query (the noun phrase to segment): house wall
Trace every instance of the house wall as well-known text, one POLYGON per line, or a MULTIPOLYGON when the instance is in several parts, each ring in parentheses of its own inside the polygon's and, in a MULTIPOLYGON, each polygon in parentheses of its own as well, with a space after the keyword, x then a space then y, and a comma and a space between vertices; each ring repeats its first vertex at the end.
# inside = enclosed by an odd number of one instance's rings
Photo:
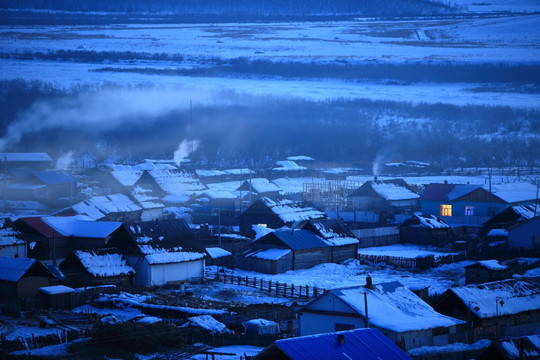
POLYGON ((165 285, 169 282, 176 281, 189 281, 203 277, 204 273, 204 260, 198 260, 196 261, 192 261, 179 263, 165 264, 154 264, 149 266, 149 279, 150 283, 146 286, 158 286, 165 285))
POLYGON ((491 270, 479 265, 474 266, 470 266, 465 268, 466 285, 471 284, 479 284, 487 282, 495 281, 504 279, 511 276, 506 276, 511 274, 506 270, 491 270))
POLYGON ((418 199, 408 199, 404 200, 396 200, 387 202, 390 204, 388 205, 390 205, 397 208, 409 208, 413 209, 417 207, 418 203, 418 199))
POLYGON ((446 245, 453 242, 453 238, 449 228, 435 229, 431 229, 420 227, 404 227, 406 226, 400 228, 400 243, 409 243, 423 245, 432 245, 441 246, 446 245))
POLYGON ((353 234, 359 239, 359 243, 358 247, 362 248, 378 246, 383 246, 400 243, 400 233, 398 227, 392 226, 394 227, 382 227, 352 230, 353 234))
POLYGON ((356 329, 365 327, 365 322, 363 318, 359 317, 353 317, 352 313, 350 316, 344 315, 340 315, 306 312, 302 312, 300 316, 300 336, 310 335, 324 333, 332 333, 336 331, 336 324, 347 325, 353 326, 356 329))
POLYGON ((276 274, 285 272, 293 269, 293 253, 291 252, 283 256, 277 260, 271 260, 261 259, 253 256, 249 257, 241 257, 237 263, 238 267, 245 270, 255 271, 257 272, 269 274, 276 274))
POLYGON ((45 287, 50 285, 50 278, 43 276, 30 276, 28 277, 22 277, 17 283, 17 294, 18 298, 31 297, 35 296, 39 294, 39 287, 45 287))
MULTIPOLYGON (((442 204, 452 205, 452 217, 484 217, 489 216, 489 202, 461 201, 444 201, 422 200, 421 203, 421 211, 423 215, 432 214, 441 217, 440 206, 442 204), (472 216, 467 216, 465 213, 465 206, 474 206, 474 211, 472 216)), ((492 204, 493 214, 495 215, 501 212, 510 205, 506 203, 494 202, 492 204)), ((446 221, 447 216, 442 216, 443 221, 446 221)))
POLYGON ((293 269, 305 269, 310 268, 319 264, 331 262, 331 247, 326 248, 322 248, 301 250, 294 250, 294 260, 293 269))
POLYGON ((540 249, 540 217, 538 217, 524 223, 519 226, 509 229, 508 242, 510 248, 540 249))
POLYGON ((26 258, 27 256, 27 246, 24 242, 24 244, 20 244, 5 246, 0 246, 0 256, 7 257, 17 257, 26 258))
POLYGON ((335 263, 339 263, 346 260, 351 259, 356 259, 357 257, 357 253, 358 245, 356 244, 350 244, 352 245, 336 246, 332 247, 331 250, 331 261, 335 263))
POLYGON ((126 256, 126 261, 136 272, 134 276, 133 281, 134 285, 141 286, 150 286, 151 282, 150 281, 150 273, 149 264, 145 261, 141 261, 141 257, 135 256, 126 256))

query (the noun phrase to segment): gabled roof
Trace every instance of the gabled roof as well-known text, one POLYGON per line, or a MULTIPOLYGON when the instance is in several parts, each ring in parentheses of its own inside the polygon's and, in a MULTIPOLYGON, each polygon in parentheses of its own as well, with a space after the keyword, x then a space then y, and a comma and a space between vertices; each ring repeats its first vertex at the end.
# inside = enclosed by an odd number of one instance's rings
POLYGON ((271 170, 280 171, 299 171, 306 170, 307 168, 303 166, 298 165, 297 163, 289 159, 290 160, 278 161, 276 163, 277 167, 275 167, 271 170))
POLYGON ((144 171, 131 168, 119 168, 121 169, 111 171, 110 174, 121 184, 128 187, 134 185, 140 178, 144 171))
POLYGON ((452 293, 459 298, 465 307, 470 307, 470 311, 480 318, 490 318, 495 317, 498 311, 499 316, 512 315, 527 311, 540 310, 540 280, 532 278, 530 279, 512 279, 481 284, 469 285, 461 287, 452 288, 446 291, 452 293), (502 300, 504 305, 495 305, 502 300))
MULTIPOLYGON (((437 313, 431 306, 426 303, 410 290, 397 281, 374 285, 372 289, 362 286, 353 287, 330 290, 325 293, 329 293, 337 297, 362 317, 366 316, 364 294, 367 293, 369 323, 379 328, 387 329, 396 332, 416 331, 441 327, 448 327, 464 323, 463 321, 437 313)), ((304 306, 307 310, 310 304, 304 306)), ((311 302, 318 301, 316 299, 311 302)))
POLYGON ((412 360, 412 358, 382 334, 379 330, 370 328, 368 329, 358 329, 324 334, 320 334, 277 340, 271 345, 254 357, 254 360, 261 359, 277 359, 306 360, 319 360, 323 354, 325 359, 333 360, 412 360))
POLYGON ((195 175, 185 171, 179 170, 155 169, 148 172, 149 175, 152 176, 161 189, 169 194, 176 195, 190 195, 194 193, 198 194, 206 189, 206 188, 195 175))
POLYGON ((267 179, 265 178, 254 178, 249 180, 244 181, 242 185, 235 190, 240 191, 250 191, 260 194, 275 192, 279 192, 281 189, 276 185, 267 179))
POLYGON ((409 219, 408 219, 402 224, 398 227, 420 227, 424 228, 433 229, 450 228, 450 226, 440 219, 434 215, 423 215, 415 214, 409 219))
POLYGON ((73 216, 50 216, 42 217, 43 222, 48 225, 58 233, 63 236, 71 236, 85 238, 105 238, 110 235, 122 225, 122 222, 95 221, 91 218, 85 215, 77 215, 73 216))
POLYGON ((47 276, 52 278, 53 276, 40 262, 35 259, 31 258, 20 258, 4 257, 0 257, 0 281, 16 282, 20 279, 27 274, 32 274, 32 276, 47 276))
POLYGON ((39 233, 47 238, 53 238, 53 236, 59 237, 63 237, 63 235, 54 230, 50 225, 44 222, 42 217, 26 217, 22 218, 19 218, 15 223, 18 228, 24 227, 28 227, 39 233))
POLYGON ((318 210, 314 207, 305 202, 297 201, 286 199, 281 199, 275 201, 265 197, 258 200, 264 204, 267 207, 285 223, 290 223, 299 222, 312 219, 318 219, 327 218, 326 214, 318 210))
POLYGON ((402 179, 396 179, 392 180, 387 180, 369 181, 365 183, 348 196, 350 197, 369 196, 375 194, 387 201, 406 200, 418 199, 419 196, 410 190, 402 179))
POLYGON ((74 255, 79 261, 82 266, 94 277, 110 277, 127 275, 135 273, 134 269, 128 265, 125 259, 119 254, 108 254, 98 255, 90 251, 74 251, 74 255))
POLYGON ((420 197, 420 200, 428 200, 439 201, 454 200, 482 187, 478 185, 460 184, 447 184, 431 183, 426 186, 424 191, 420 197))
POLYGON ((22 235, 19 231, 17 231, 12 228, 0 228, 0 248, 4 246, 7 246, 22 245, 26 242, 19 237, 22 235))
POLYGON ((306 222, 306 224, 301 228, 313 231, 319 236, 333 246, 340 246, 354 244, 358 244, 359 242, 352 232, 340 221, 336 219, 313 219, 306 222))
POLYGON ((263 237, 256 241, 260 243, 266 243, 267 241, 271 241, 272 237, 277 238, 281 244, 286 247, 293 250, 301 250, 317 248, 329 247, 330 245, 321 238, 310 231, 306 230, 277 230, 263 237))
POLYGON ((77 184, 77 179, 66 172, 62 171, 55 170, 53 171, 43 171, 33 172, 29 175, 37 179, 42 183, 48 185, 52 185, 72 183, 77 184))
MULTIPOLYGON (((483 224, 486 226, 495 226, 506 229, 507 228, 518 223, 528 220, 534 217, 535 211, 535 205, 523 205, 519 206, 512 206, 505 209, 485 223, 483 224)), ((537 214, 540 215, 540 209, 539 207, 537 214)))
POLYGON ((134 203, 130 198, 123 194, 118 194, 98 196, 91 197, 82 202, 76 204, 72 206, 72 209, 79 214, 85 214, 96 220, 103 218, 106 214, 128 212, 143 210, 140 206, 134 203))
POLYGON ((499 349, 500 353, 503 354, 505 359, 537 360, 540 356, 540 335, 532 335, 528 336, 511 338, 506 338, 497 340, 493 343, 495 347, 499 349))
MULTIPOLYGON (((537 187, 530 183, 506 183, 502 184, 492 185, 492 194, 495 196, 508 203, 516 203, 529 201, 533 201, 536 199, 537 187)), ((486 185, 483 189, 489 190, 486 185)))
POLYGON ((481 267, 490 270, 496 271, 500 271, 507 270, 509 266, 503 265, 502 265, 496 260, 480 260, 482 261, 477 261, 471 265, 465 266, 465 268, 476 267, 481 267))

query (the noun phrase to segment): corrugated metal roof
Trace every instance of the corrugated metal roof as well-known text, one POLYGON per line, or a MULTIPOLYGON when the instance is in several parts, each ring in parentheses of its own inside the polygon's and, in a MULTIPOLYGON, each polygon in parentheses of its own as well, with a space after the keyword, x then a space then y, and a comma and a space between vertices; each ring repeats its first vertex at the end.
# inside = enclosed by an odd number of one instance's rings
POLYGON ((47 238, 52 238, 54 233, 55 237, 64 237, 56 231, 49 225, 43 221, 41 217, 26 217, 24 218, 20 218, 15 222, 21 222, 33 229, 47 238))
POLYGON ((420 197, 420 200, 448 200, 447 195, 453 190, 456 185, 454 184, 440 184, 432 183, 427 185, 424 191, 420 197))
POLYGON ((330 360, 349 360, 353 359, 372 360, 411 360, 413 359, 376 329, 357 329, 355 330, 324 334, 313 335, 275 341, 274 345, 284 352, 293 360, 301 360, 320 359, 322 358, 330 360), (338 337, 343 336, 343 342, 339 341, 338 337))
POLYGON ((272 233, 276 237, 290 248, 294 250, 300 250, 316 248, 329 247, 329 245, 319 237, 312 232, 307 230, 279 230, 272 233))

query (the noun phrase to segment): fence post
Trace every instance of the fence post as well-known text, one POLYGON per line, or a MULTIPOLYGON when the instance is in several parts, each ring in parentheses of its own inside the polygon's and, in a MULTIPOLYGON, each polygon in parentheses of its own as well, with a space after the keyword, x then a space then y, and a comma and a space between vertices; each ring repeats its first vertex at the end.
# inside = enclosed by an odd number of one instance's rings
POLYGON ((256 288, 257 286, 257 279, 255 276, 253 282, 253 287, 256 288))
POLYGON ((294 284, 291 284, 291 297, 294 297, 294 292, 295 288, 294 284))
POLYGON ((276 293, 275 291, 276 295, 278 294, 279 282, 276 282, 276 293))
POLYGON ((248 286, 249 285, 248 278, 247 274, 245 278, 246 282, 246 286, 248 286))
POLYGON ((310 286, 306 285, 306 298, 310 299, 309 298, 309 287, 310 286))
POLYGON ((313 289, 313 296, 315 299, 318 295, 318 290, 315 286, 313 289))
POLYGON ((284 283, 283 296, 286 296, 287 290, 286 292, 287 286, 287 285, 288 284, 284 283))
POLYGON ((268 292, 271 293, 272 282, 273 281, 269 280, 268 287, 268 292))
POLYGON ((238 274, 237 279, 237 284, 240 285, 241 283, 241 278, 238 274))
POLYGON ((263 290, 263 280, 261 277, 260 282, 260 290, 263 290))

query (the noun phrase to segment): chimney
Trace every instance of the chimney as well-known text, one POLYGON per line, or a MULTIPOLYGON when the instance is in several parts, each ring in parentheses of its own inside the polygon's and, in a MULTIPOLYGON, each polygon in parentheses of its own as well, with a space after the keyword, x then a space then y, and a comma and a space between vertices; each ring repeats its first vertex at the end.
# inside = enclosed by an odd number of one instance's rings
POLYGON ((373 289, 373 285, 371 276, 369 274, 366 278, 366 283, 365 287, 369 289, 373 289))
POLYGON ((448 184, 448 180, 444 180, 444 184, 448 184))
POLYGON ((345 339, 344 334, 338 334, 337 339, 339 344, 344 345, 345 343, 345 339))
POLYGON ((374 175, 374 181, 377 182, 378 180, 378 176, 376 175, 374 175))

